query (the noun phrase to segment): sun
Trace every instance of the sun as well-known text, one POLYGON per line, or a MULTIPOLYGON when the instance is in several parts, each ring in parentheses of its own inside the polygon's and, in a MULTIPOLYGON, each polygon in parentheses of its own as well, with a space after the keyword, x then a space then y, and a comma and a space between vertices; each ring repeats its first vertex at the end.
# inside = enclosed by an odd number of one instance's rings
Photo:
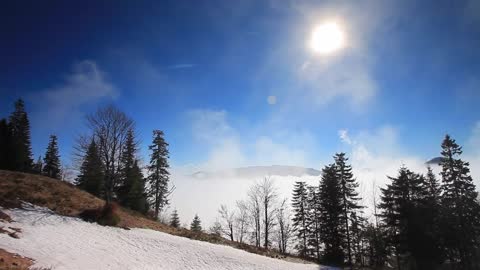
POLYGON ((340 49, 344 47, 345 41, 344 33, 341 28, 337 23, 333 22, 327 22, 318 26, 313 30, 310 42, 310 47, 316 52, 323 54, 329 54, 340 49))

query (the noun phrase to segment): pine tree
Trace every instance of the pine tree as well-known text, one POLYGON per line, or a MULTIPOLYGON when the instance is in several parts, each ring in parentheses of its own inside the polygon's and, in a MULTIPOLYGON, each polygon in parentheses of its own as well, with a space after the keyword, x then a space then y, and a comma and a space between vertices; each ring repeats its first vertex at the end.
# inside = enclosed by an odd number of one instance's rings
POLYGON ((320 195, 320 191, 318 186, 308 186, 307 211, 307 233, 308 243, 307 241, 308 249, 307 247, 308 253, 317 258, 319 262, 321 258, 320 245, 321 247, 321 212, 320 195))
POLYGON ((171 226, 175 228, 179 228, 180 226, 180 222, 177 210, 175 209, 172 213, 170 222, 170 226, 171 226))
POLYGON ((28 116, 25 110, 24 103, 22 99, 18 99, 15 103, 15 108, 14 112, 10 116, 9 123, 12 147, 12 154, 11 158, 13 159, 13 170, 27 172, 31 171, 32 167, 32 156, 30 136, 30 126, 28 116))
POLYGON ((192 231, 197 232, 201 232, 202 230, 200 218, 199 219, 198 215, 195 215, 195 216, 191 224, 190 229, 192 231))
POLYGON ((426 177, 422 175, 418 176, 420 180, 421 193, 419 196, 417 203, 412 211, 412 219, 410 224, 411 230, 411 240, 410 250, 416 262, 418 269, 436 269, 442 261, 442 253, 440 229, 439 225, 440 221, 440 212, 441 208, 440 203, 440 189, 439 184, 431 168, 429 166, 428 168, 426 177))
POLYGON ((148 180, 150 187, 148 194, 151 199, 152 197, 152 203, 154 210, 155 217, 158 217, 159 213, 168 202, 167 198, 170 193, 168 189, 169 175, 168 171, 169 167, 168 160, 169 156, 168 145, 164 139, 164 133, 159 130, 153 130, 153 143, 148 147, 151 151, 150 159, 150 163, 148 167, 149 173, 148 180))
POLYGON ((142 213, 147 213, 150 208, 148 201, 145 184, 146 184, 146 180, 143 175, 141 169, 138 164, 138 160, 135 160, 132 168, 131 175, 131 179, 132 179, 130 188, 125 201, 125 206, 133 210, 138 211, 142 213))
POLYGON ((441 189, 442 191, 442 229, 447 252, 449 259, 453 262, 458 261, 464 269, 473 269, 472 262, 475 255, 475 249, 480 246, 478 235, 480 235, 480 207, 477 200, 478 196, 471 176, 470 175, 469 163, 459 159, 463 149, 447 134, 442 144, 442 155, 443 159, 441 163, 442 169, 441 175, 442 179, 441 189))
POLYGON ((322 211, 321 232, 321 238, 324 245, 324 256, 323 258, 325 262, 334 265, 343 265, 345 256, 344 251, 345 244, 344 242, 345 236, 343 218, 343 209, 341 184, 337 176, 336 168, 334 164, 332 164, 325 167, 322 171, 322 179, 320 185, 320 203, 322 211))
POLYGON ((102 161, 100 157, 99 151, 94 139, 92 139, 89 145, 85 156, 80 169, 80 173, 76 179, 76 185, 80 188, 98 197, 104 197, 104 167, 102 161))
POLYGON ((388 177, 392 182, 387 188, 381 189, 382 193, 379 207, 383 212, 379 215, 387 228, 387 242, 394 248, 397 258, 398 268, 402 268, 402 266, 420 262, 424 251, 415 248, 420 245, 419 241, 425 233, 425 228, 423 228, 421 205, 423 193, 422 187, 423 177, 411 171, 405 167, 401 167, 397 177, 388 177))
POLYGON ((57 138, 55 135, 50 135, 50 139, 45 155, 44 160, 44 164, 42 170, 43 175, 53 178, 58 179, 62 178, 61 177, 60 162, 60 159, 58 147, 57 138))
POLYGON ((294 185, 292 200, 292 210, 294 214, 292 221, 293 221, 293 228, 296 234, 298 241, 296 248, 299 252, 300 256, 306 257, 307 253, 308 227, 307 226, 308 222, 307 218, 308 214, 308 203, 307 201, 308 197, 308 193, 307 186, 305 182, 297 181, 294 185))
POLYGON ((11 129, 6 119, 1 119, 0 122, 0 169, 13 170, 14 168, 14 164, 12 164, 12 157, 14 156, 12 152, 12 144, 11 129))
POLYGON ((345 155, 345 153, 338 153, 334 156, 335 162, 336 176, 340 182, 341 186, 342 199, 343 217, 342 216, 346 234, 346 252, 348 256, 348 265, 352 268, 352 258, 351 243, 350 224, 354 221, 352 215, 356 214, 355 215, 355 219, 357 217, 356 212, 362 208, 358 203, 359 199, 360 201, 359 195, 356 190, 358 188, 358 184, 353 176, 351 165, 347 165, 348 158, 345 155))

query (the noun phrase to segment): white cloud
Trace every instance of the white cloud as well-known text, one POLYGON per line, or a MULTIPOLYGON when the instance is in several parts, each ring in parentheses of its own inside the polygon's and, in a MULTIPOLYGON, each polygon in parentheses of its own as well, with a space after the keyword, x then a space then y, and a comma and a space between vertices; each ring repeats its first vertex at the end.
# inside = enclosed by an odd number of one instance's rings
POLYGON ((308 132, 304 132, 285 130, 269 130, 264 126, 257 129, 250 124, 250 134, 246 137, 242 136, 238 130, 231 126, 228 120, 226 111, 204 110, 193 110, 188 113, 191 123, 191 129, 193 138, 199 143, 208 148, 206 159, 200 162, 197 167, 204 169, 215 170, 244 166, 255 165, 270 165, 274 164, 283 165, 303 165, 311 163, 311 159, 308 153, 312 148, 313 137, 308 132))
POLYGON ((66 76, 64 82, 58 85, 34 94, 31 97, 33 102, 37 107, 39 114, 37 117, 46 117, 43 119, 49 119, 48 123, 54 123, 57 125, 70 118, 77 113, 82 106, 96 102, 104 98, 114 98, 118 95, 118 91, 111 83, 106 80, 104 72, 100 69, 94 61, 89 60, 85 60, 74 65, 71 73, 66 76))
POLYGON ((352 144, 352 142, 348 134, 348 130, 342 129, 343 130, 339 130, 338 132, 340 139, 342 142, 347 144, 350 145, 352 144))
POLYGON ((181 64, 176 64, 168 66, 167 69, 185 69, 192 68, 196 66, 195 64, 187 63, 183 63, 181 64))

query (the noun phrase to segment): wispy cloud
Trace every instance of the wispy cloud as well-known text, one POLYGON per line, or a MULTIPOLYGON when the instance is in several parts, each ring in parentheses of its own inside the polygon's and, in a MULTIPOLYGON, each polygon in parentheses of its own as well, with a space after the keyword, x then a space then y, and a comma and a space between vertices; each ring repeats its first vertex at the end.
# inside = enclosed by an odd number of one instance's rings
POLYGON ((168 66, 167 69, 184 69, 193 68, 197 66, 196 64, 188 63, 182 63, 180 64, 176 64, 168 66))
POLYGON ((199 143, 207 148, 206 158, 199 163, 198 167, 209 170, 216 170, 242 166, 259 165, 300 165, 311 164, 311 158, 308 153, 313 146, 313 136, 307 132, 284 130, 277 130, 265 132, 261 129, 254 128, 254 125, 249 125, 249 132, 242 133, 229 122, 228 113, 223 110, 218 111, 214 110, 193 110, 188 113, 190 118, 190 123, 193 138, 199 143))
POLYGON ((105 98, 115 98, 118 94, 118 90, 105 78, 105 74, 97 65, 93 60, 85 60, 74 64, 71 74, 67 74, 63 82, 55 86, 33 94, 30 97, 36 109, 37 117, 45 119, 49 119, 47 123, 41 122, 47 124, 58 125, 63 123, 79 112, 82 107, 99 101, 105 98))

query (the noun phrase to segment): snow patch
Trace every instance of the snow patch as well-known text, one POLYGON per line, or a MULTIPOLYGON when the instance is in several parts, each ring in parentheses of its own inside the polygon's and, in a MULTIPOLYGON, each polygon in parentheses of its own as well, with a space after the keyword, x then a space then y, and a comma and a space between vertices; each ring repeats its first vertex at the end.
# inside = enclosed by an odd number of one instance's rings
MULTIPOLYGON (((277 269, 281 270, 310 269, 320 269, 319 265, 294 263, 266 257, 250 253, 230 247, 193 240, 146 229, 137 229, 126 230, 119 228, 107 227, 85 222, 77 218, 60 216, 47 209, 30 205, 22 209, 2 210, 12 217, 14 221, 8 224, 22 229, 20 239, 15 239, 0 233, 0 247, 10 252, 17 253, 35 260, 34 267, 50 267, 57 270, 66 269, 201 269, 277 269)), ((0 226, 7 224, 0 222, 0 226)))

